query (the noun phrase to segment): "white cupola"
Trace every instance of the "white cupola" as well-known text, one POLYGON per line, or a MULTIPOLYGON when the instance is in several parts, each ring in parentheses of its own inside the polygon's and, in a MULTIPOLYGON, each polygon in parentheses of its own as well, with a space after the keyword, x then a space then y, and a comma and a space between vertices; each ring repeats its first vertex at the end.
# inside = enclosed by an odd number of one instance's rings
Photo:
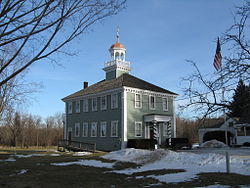
POLYGON ((117 40, 115 44, 111 45, 111 48, 110 46, 109 50, 111 57, 111 61, 106 62, 103 69, 106 73, 106 80, 114 79, 118 77, 124 73, 129 73, 130 69, 131 71, 130 62, 129 62, 125 60, 126 53, 126 49, 124 45, 120 43, 119 34, 117 30, 117 40))

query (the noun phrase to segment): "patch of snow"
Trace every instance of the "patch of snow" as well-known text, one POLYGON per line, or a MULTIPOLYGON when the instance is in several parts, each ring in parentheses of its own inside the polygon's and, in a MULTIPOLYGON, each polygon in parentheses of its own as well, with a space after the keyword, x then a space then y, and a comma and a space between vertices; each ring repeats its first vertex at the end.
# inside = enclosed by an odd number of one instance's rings
POLYGON ((35 157, 44 156, 47 154, 32 154, 26 155, 18 154, 20 155, 15 155, 15 157, 20 158, 24 158, 35 157))
POLYGON ((198 188, 230 188, 230 186, 225 185, 221 185, 217 184, 215 185, 211 185, 207 186, 203 187, 205 186, 201 187, 195 187, 198 188))
MULTIPOLYGON (((115 160, 132 162, 134 161, 139 162, 146 161, 151 161, 148 163, 144 163, 141 167, 134 169, 115 170, 113 172, 125 174, 132 174, 136 172, 140 172, 152 170, 169 169, 184 169, 186 172, 175 173, 162 175, 151 175, 146 177, 151 177, 157 179, 162 182, 179 182, 186 181, 191 179, 196 178, 196 174, 203 172, 226 172, 226 162, 225 155, 218 154, 214 153, 203 153, 197 154, 189 152, 176 152, 168 150, 163 151, 161 150, 150 151, 130 149, 125 149, 105 155, 103 158, 110 159, 115 159, 115 160), (153 153, 156 156, 161 156, 160 160, 154 160, 153 162, 146 158, 152 156, 153 153)), ((231 172, 236 173, 247 175, 250 175, 250 159, 242 158, 235 156, 230 156, 230 166, 231 172)))
POLYGON ((102 168, 104 167, 105 168, 111 168, 113 167, 115 163, 106 163, 96 160, 78 160, 80 161, 69 162, 55 163, 51 163, 51 165, 58 166, 64 166, 75 165, 86 166, 90 166, 102 168))
POLYGON ((219 148, 228 147, 226 144, 217 140, 212 140, 205 142, 203 144, 202 143, 200 147, 205 148, 219 148))
POLYGON ((146 187, 151 187, 158 186, 162 185, 162 183, 159 183, 155 184, 150 184, 142 187, 148 188, 146 187))
POLYGON ((28 172, 28 170, 24 169, 20 170, 17 174, 19 175, 24 174, 28 172))
POLYGON ((72 155, 74 156, 80 156, 91 155, 93 153, 87 152, 77 152, 72 155))
POLYGON ((199 143, 195 143, 193 144, 192 145, 192 149, 199 148, 199 146, 200 148, 199 143))
POLYGON ((0 160, 1 163, 1 161, 4 162, 15 162, 17 160, 11 157, 9 157, 9 158, 4 160, 0 160))
POLYGON ((50 156, 62 156, 59 154, 53 153, 55 154, 50 154, 50 156))

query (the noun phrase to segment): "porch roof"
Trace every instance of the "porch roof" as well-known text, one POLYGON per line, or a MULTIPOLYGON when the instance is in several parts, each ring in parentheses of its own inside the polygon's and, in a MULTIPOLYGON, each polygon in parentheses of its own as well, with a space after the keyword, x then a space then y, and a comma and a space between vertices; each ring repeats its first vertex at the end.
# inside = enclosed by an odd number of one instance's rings
POLYGON ((150 115, 145 115, 144 117, 144 121, 147 122, 154 122, 152 121, 161 122, 167 122, 171 121, 172 117, 172 116, 165 115, 155 114, 148 114, 150 115))

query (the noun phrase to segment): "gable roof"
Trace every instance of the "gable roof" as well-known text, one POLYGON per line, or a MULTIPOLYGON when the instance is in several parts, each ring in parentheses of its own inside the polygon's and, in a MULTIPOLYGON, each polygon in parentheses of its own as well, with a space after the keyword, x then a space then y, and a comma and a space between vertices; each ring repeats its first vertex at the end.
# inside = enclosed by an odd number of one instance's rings
POLYGON ((175 93, 145 81, 129 74, 125 73, 118 77, 119 78, 108 80, 103 80, 86 88, 76 92, 62 99, 63 101, 68 100, 73 98, 90 94, 98 93, 104 91, 114 89, 121 88, 124 86, 135 88, 152 91, 170 94, 173 95, 179 95, 175 93))

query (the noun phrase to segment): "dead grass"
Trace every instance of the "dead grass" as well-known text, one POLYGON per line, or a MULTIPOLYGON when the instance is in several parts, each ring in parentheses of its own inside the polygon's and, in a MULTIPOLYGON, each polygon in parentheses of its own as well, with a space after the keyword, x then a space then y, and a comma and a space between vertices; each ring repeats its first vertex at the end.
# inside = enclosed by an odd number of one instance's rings
MULTIPOLYGON (((75 165, 65 166, 53 166, 49 163, 56 163, 74 161, 81 159, 86 159, 99 160, 105 162, 115 162, 98 157, 104 153, 94 153, 93 155, 85 156, 72 156, 72 154, 60 153, 60 156, 51 156, 51 151, 47 152, 45 151, 41 153, 49 154, 44 156, 37 156, 26 158, 20 158, 15 162, 6 162, 0 161, 0 187, 30 188, 51 187, 55 188, 59 187, 61 188, 68 187, 72 188, 77 187, 98 188, 113 187, 117 188, 122 187, 132 187, 134 188, 146 186, 153 187, 202 187, 210 185, 227 185, 233 187, 237 187, 240 185, 250 185, 250 176, 246 176, 235 174, 213 173, 200 173, 196 179, 190 181, 173 184, 169 184, 161 183, 152 178, 148 178, 145 176, 156 175, 162 175, 172 173, 177 173, 185 170, 154 170, 143 172, 135 173, 131 175, 118 174, 110 172, 112 170, 105 168, 99 168, 75 165), (27 170, 27 173, 19 174, 22 170, 27 170), (140 178, 137 176, 143 176, 140 178)), ((116 162, 114 170, 130 168, 138 168, 137 164, 132 163, 116 162)), ((10 155, 14 155, 12 151, 0 151, 0 159, 7 159, 10 155)), ((17 150, 16 154, 31 154, 33 151, 21 150, 17 150)))
POLYGON ((138 172, 131 174, 134 176, 147 176, 152 175, 152 174, 157 176, 158 175, 172 174, 175 173, 185 172, 185 170, 181 169, 163 169, 159 170, 151 170, 142 172, 138 172))

